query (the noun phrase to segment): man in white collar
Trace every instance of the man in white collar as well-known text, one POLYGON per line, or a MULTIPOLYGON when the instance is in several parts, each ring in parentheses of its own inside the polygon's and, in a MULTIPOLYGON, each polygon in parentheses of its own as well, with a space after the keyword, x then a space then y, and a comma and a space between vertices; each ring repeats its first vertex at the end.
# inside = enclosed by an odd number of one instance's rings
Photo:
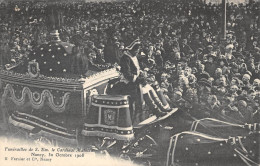
POLYGON ((121 81, 125 82, 126 84, 125 89, 124 87, 124 92, 120 92, 126 95, 130 95, 133 102, 132 106, 136 107, 132 109, 135 111, 131 114, 133 118, 137 113, 136 111, 140 111, 142 106, 142 101, 143 103, 142 97, 143 97, 138 79, 138 78, 140 74, 140 68, 137 56, 140 53, 141 43, 139 39, 135 39, 126 49, 123 55, 120 60, 121 72, 123 77, 121 81))
POLYGON ((141 44, 139 39, 135 39, 127 48, 126 46, 126 52, 125 50, 123 55, 120 61, 121 71, 124 77, 128 83, 132 82, 132 83, 136 82, 137 79, 140 73, 140 68, 139 63, 137 57, 137 56, 140 52, 140 44, 141 44))

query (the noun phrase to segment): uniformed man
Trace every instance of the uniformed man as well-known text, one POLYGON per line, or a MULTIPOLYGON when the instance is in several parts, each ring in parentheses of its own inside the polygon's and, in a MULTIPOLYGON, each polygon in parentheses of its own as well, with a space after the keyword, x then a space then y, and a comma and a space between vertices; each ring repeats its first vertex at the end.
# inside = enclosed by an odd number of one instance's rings
MULTIPOLYGON (((137 56, 139 54, 140 50, 141 43, 139 39, 136 39, 128 46, 124 52, 123 56, 121 57, 120 62, 121 70, 123 78, 122 77, 121 81, 125 82, 124 92, 120 92, 124 95, 130 95, 133 103, 132 102, 132 106, 135 106, 135 108, 133 108, 134 111, 141 110, 142 104, 142 95, 140 86, 142 86, 139 83, 138 78, 140 74, 140 68, 137 56)), ((133 118, 134 114, 136 113, 133 113, 132 116, 133 118)))

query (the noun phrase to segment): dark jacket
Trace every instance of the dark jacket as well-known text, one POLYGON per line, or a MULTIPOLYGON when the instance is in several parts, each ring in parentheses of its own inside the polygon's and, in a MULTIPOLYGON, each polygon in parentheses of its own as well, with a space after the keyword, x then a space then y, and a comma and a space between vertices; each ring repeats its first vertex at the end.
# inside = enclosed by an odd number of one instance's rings
POLYGON ((138 70, 137 68, 131 59, 128 55, 124 54, 121 59, 120 61, 121 71, 123 75, 128 81, 133 82, 134 82, 134 76, 137 75, 137 70, 138 70))

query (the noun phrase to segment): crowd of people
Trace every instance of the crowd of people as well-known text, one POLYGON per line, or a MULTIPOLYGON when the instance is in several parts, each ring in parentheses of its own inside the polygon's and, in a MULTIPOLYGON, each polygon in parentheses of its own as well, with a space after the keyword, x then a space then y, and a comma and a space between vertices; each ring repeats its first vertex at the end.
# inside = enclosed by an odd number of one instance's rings
POLYGON ((7 4, 1 4, 1 16, 0 20, 1 26, 0 37, 0 65, 2 65, 28 57, 32 50, 41 44, 48 42, 49 32, 54 29, 58 29, 62 41, 70 42, 79 47, 84 48, 84 54, 95 63, 102 64, 119 64, 126 47, 134 40, 138 38, 142 44, 138 59, 142 73, 149 85, 160 86, 168 103, 173 107, 177 107, 188 112, 195 117, 213 117, 241 123, 259 122, 260 84, 260 10, 260 4, 255 2, 247 4, 227 4, 227 32, 226 39, 223 39, 222 22, 222 6, 214 4, 205 4, 201 2, 174 0, 141 0, 139 1, 131 1, 107 3, 91 3, 79 2, 55 3, 49 4, 42 2, 35 3, 29 2, 18 2, 12 1, 7 4))

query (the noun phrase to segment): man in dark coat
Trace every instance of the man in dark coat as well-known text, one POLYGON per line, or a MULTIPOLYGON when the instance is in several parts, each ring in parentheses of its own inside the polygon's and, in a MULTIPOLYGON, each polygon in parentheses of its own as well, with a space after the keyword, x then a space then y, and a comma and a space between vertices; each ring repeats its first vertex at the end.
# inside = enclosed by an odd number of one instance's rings
POLYGON ((76 47, 73 47, 72 52, 72 56, 73 54, 71 68, 72 73, 76 74, 83 75, 87 72, 88 68, 88 58, 86 54, 84 52, 82 48, 83 47, 78 46, 74 46, 76 47))
POLYGON ((180 47, 180 51, 184 53, 186 55, 184 56, 188 56, 194 53, 194 52, 191 48, 187 43, 187 39, 183 39, 181 44, 180 47))
POLYGON ((111 64, 117 63, 118 65, 120 62, 120 58, 122 55, 121 54, 120 47, 120 43, 119 42, 115 42, 114 47, 114 60, 115 62, 111 64))
POLYGON ((115 64, 115 63, 119 64, 121 54, 120 56, 120 48, 119 50, 120 43, 118 42, 109 41, 105 48, 104 49, 104 56, 106 63, 108 63, 115 64))
POLYGON ((139 63, 137 57, 140 51, 140 44, 141 44, 139 39, 135 39, 127 48, 126 46, 126 50, 120 60, 121 71, 124 77, 120 80, 126 84, 123 86, 121 93, 124 95, 130 95, 133 103, 132 102, 131 106, 135 106, 134 112, 132 113, 132 117, 134 117, 136 113, 134 113, 138 110, 141 110, 142 102, 142 96, 141 89, 138 78, 140 74, 140 68, 139 63))
POLYGON ((155 61, 157 65, 157 68, 161 70, 163 67, 163 59, 161 53, 160 49, 159 51, 158 49, 155 54, 155 61))
POLYGON ((140 68, 139 63, 137 57, 137 56, 140 51, 140 42, 139 40, 135 40, 134 42, 130 44, 131 45, 126 48, 127 49, 124 53, 120 61, 121 71, 124 77, 124 78, 128 84, 135 83, 136 83, 137 77, 139 76, 140 72, 140 68))

